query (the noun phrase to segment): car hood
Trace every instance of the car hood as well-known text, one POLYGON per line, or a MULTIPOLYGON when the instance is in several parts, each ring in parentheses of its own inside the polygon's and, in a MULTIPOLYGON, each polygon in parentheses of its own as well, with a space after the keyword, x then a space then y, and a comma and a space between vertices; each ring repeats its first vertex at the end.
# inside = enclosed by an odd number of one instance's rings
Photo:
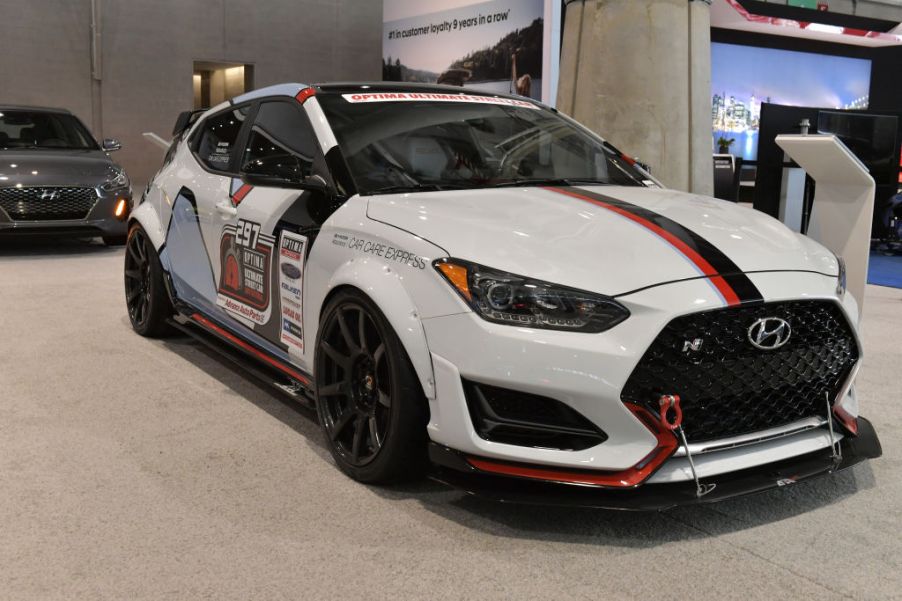
POLYGON ((107 154, 99 150, 0 150, 0 177, 9 178, 0 181, 0 187, 12 186, 19 184, 26 186, 96 186, 109 178, 111 168, 114 164, 107 154))
POLYGON ((448 191, 371 196, 368 202, 368 217, 401 228, 440 246, 451 256, 525 276, 614 296, 651 286, 700 276, 698 256, 716 254, 733 262, 732 272, 779 271, 811 271, 834 275, 839 271, 837 261, 830 251, 805 236, 801 236, 764 213, 729 202, 667 189, 611 186, 554 189, 535 187, 448 191), (661 228, 695 240, 684 245, 661 228), (587 199, 591 197, 612 200, 607 206, 587 199), (612 209, 613 205, 627 207, 628 211, 612 209))

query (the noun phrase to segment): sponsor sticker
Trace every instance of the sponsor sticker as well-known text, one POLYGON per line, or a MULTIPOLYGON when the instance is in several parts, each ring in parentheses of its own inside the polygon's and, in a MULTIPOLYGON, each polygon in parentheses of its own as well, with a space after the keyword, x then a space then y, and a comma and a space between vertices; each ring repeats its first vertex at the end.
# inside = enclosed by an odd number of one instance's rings
POLYGON ((237 225, 226 225, 223 229, 220 244, 220 278, 217 292, 217 304, 238 316, 259 325, 268 323, 270 315, 270 275, 274 238, 261 232, 260 224, 245 220, 239 220, 237 225))
POLYGON ((383 242, 336 233, 333 238, 333 244, 355 251, 376 256, 391 262, 405 265, 415 269, 425 270, 428 260, 416 254, 383 242))
POLYGON ((281 323, 280 328, 280 341, 287 346, 289 354, 302 354, 304 349, 302 301, 302 288, 306 247, 308 239, 303 236, 283 230, 280 237, 278 258, 279 270, 281 323))
POLYGON ((343 94, 342 97, 349 103, 400 102, 451 102, 500 105, 534 109, 541 108, 533 103, 528 101, 509 98, 461 94, 414 92, 374 92, 372 93, 363 93, 343 94))

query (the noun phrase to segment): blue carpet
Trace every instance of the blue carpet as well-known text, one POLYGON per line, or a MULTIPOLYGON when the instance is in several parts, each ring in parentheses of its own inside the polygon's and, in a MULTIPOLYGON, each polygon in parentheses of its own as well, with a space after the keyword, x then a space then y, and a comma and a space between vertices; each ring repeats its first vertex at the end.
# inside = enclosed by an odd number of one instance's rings
POLYGON ((868 280, 869 284, 899 288, 902 288, 902 256, 887 256, 877 253, 871 253, 870 258, 868 280))

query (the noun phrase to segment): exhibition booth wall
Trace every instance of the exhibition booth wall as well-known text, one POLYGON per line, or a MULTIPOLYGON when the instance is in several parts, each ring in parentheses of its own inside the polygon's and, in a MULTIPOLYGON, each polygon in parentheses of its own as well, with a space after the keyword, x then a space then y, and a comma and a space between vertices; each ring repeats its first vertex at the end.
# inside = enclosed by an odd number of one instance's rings
POLYGON ((156 0, 148 3, 123 0, 75 0, 67 1, 17 2, 0 22, 2 95, 3 103, 66 107, 83 120, 97 138, 112 137, 122 140, 123 148, 116 156, 138 187, 144 184, 160 166, 161 152, 142 138, 142 132, 170 133, 178 113, 194 106, 192 81, 199 61, 252 66, 254 88, 288 81, 369 80, 380 79, 380 36, 381 2, 350 0, 268 0, 264 3, 247 0, 156 0))

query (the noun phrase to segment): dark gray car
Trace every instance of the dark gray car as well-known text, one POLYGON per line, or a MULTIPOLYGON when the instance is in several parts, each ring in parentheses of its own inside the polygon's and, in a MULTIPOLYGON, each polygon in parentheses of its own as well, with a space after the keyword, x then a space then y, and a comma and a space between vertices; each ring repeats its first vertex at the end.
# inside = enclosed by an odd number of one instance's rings
POLYGON ((132 205, 130 182, 123 169, 112 160, 108 153, 120 149, 118 141, 107 139, 100 146, 79 119, 66 110, 30 107, 0 105, 0 236, 13 233, 54 234, 78 236, 101 236, 107 244, 124 243, 127 230, 126 220, 132 205))

